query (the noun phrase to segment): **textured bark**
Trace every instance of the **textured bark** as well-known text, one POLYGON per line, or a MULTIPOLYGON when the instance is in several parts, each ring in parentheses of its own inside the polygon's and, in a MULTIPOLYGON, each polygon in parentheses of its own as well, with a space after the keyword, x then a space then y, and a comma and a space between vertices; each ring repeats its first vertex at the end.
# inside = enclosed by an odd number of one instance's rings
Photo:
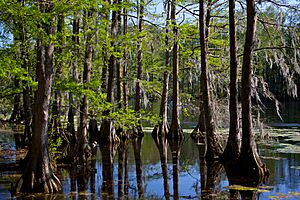
POLYGON ((260 159, 258 154, 255 140, 252 128, 251 103, 251 87, 253 70, 252 61, 252 56, 254 44, 255 31, 256 27, 256 21, 255 0, 247 0, 247 25, 246 36, 245 40, 243 61, 242 70, 242 127, 242 142, 240 160, 240 169, 241 175, 246 179, 255 180, 253 181, 261 180, 264 176, 266 171, 264 165, 260 159))
MULTIPOLYGON (((144 26, 144 8, 145 2, 144 0, 140 0, 139 2, 138 17, 138 30, 140 34, 140 35, 138 38, 137 49, 138 47, 137 56, 137 77, 135 91, 135 110, 136 112, 140 112, 141 111, 142 101, 141 80, 142 82, 143 56, 142 47, 143 37, 141 33, 142 33, 144 26)), ((139 121, 135 131, 137 135, 143 135, 143 133, 141 121, 139 121)))
MULTIPOLYGON (((61 91, 58 87, 54 92, 54 97, 52 109, 52 124, 51 122, 52 127, 52 131, 57 134, 62 134, 62 125, 60 117, 61 119, 62 111, 61 109, 62 105, 62 93, 61 91)), ((64 33, 64 28, 65 24, 64 21, 65 19, 64 14, 62 14, 58 16, 57 32, 58 37, 59 45, 56 50, 57 55, 60 56, 63 54, 64 48, 65 43, 63 35, 64 33)), ((56 71, 55 76, 56 74, 54 81, 61 81, 63 76, 63 61, 61 56, 56 63, 57 68, 56 71)))
MULTIPOLYGON (((116 131, 112 121, 109 119, 104 119, 101 125, 100 132, 100 139, 99 143, 118 143, 120 140, 116 134, 116 131)), ((114 101, 114 82, 115 76, 116 58, 114 54, 113 53, 110 57, 109 61, 108 72, 109 72, 107 88, 107 102, 108 102, 112 104, 114 101)), ((118 13, 115 9, 112 13, 112 19, 111 30, 112 40, 111 45, 114 49, 115 52, 117 47, 116 48, 117 43, 114 41, 117 39, 118 33, 118 13)), ((108 116, 110 111, 111 110, 107 110, 103 112, 104 116, 108 116)), ((113 6, 118 4, 118 0, 114 0, 113 2, 113 6)))
MULTIPOLYGON (((159 117, 163 120, 155 127, 154 128, 152 134, 154 137, 157 136, 165 137, 168 134, 169 130, 169 126, 167 116, 168 97, 169 85, 169 73, 167 69, 166 69, 164 73, 163 82, 163 88, 161 98, 160 110, 159 117)), ((168 37, 169 31, 169 25, 170 15, 169 17, 170 9, 170 4, 171 3, 167 2, 167 7, 166 11, 167 15, 166 20, 166 33, 165 42, 166 46, 165 57, 166 55, 165 62, 165 67, 169 68, 170 62, 170 52, 168 48, 169 44, 169 35, 168 37)))
MULTIPOLYGON (((32 144, 30 147, 27 157, 27 162, 23 174, 17 184, 16 191, 19 192, 37 192, 54 193, 61 190, 61 184, 59 180, 53 172, 51 167, 48 149, 48 130, 49 110, 53 72, 54 72, 53 59, 54 45, 52 41, 46 43, 43 41, 38 41, 38 49, 37 56, 38 60, 37 65, 36 72, 38 84, 38 88, 35 97, 34 107, 33 126, 34 126, 33 131, 32 144)), ((50 24, 47 25, 43 24, 43 28, 48 35, 49 36, 55 33, 55 26, 51 26, 54 20, 50 19, 50 24)), ((41 7, 44 12, 50 12, 52 4, 41 4, 41 7)))
MULTIPOLYGON (((128 71, 128 54, 126 50, 124 51, 123 60, 123 100, 124 108, 127 108, 128 106, 128 71)), ((126 35, 128 31, 128 11, 124 6, 123 11, 123 35, 126 35)), ((128 1, 129 0, 124 0, 124 3, 127 3, 128 1)))
POLYGON ((206 26, 204 22, 204 2, 205 1, 201 0, 199 2, 199 8, 200 12, 199 21, 200 41, 201 45, 201 75, 202 83, 201 87, 203 95, 204 111, 205 115, 205 119, 206 125, 205 124, 206 132, 206 141, 207 143, 206 158, 211 160, 216 158, 220 156, 222 152, 222 147, 217 136, 216 137, 216 132, 214 123, 213 114, 209 89, 208 77, 207 66, 207 50, 208 48, 207 43, 207 39, 205 35, 206 26))
MULTIPOLYGON (((14 104, 12 113, 9 119, 9 122, 19 124, 21 120, 21 114, 20 105, 21 99, 20 101, 20 96, 19 94, 15 94, 14 97, 13 104, 14 104)), ((20 86, 20 81, 16 76, 14 79, 14 86, 15 88, 19 88, 20 86)))
MULTIPOLYGON (((84 164, 87 160, 90 155, 90 148, 88 142, 88 97, 84 94, 81 100, 80 111, 79 126, 77 134, 77 139, 78 137, 77 144, 77 157, 79 158, 79 162, 80 164, 84 164)), ((86 88, 84 89, 89 89, 85 85, 89 83, 91 78, 91 74, 93 58, 93 49, 94 49, 93 45, 92 36, 91 34, 87 34, 86 37, 85 55, 84 66, 82 83, 86 88)), ((89 11, 90 12, 86 12, 86 20, 89 20, 92 16, 93 18, 93 13, 89 11)), ((86 22, 85 26, 86 30, 91 28, 86 24, 90 22, 86 22)))
POLYGON ((230 160, 237 160, 239 157, 241 145, 241 138, 239 128, 238 106, 237 75, 237 67, 238 69, 236 54, 236 39, 235 16, 235 0, 229 0, 229 21, 230 43, 230 102, 229 106, 230 116, 230 122, 229 135, 226 147, 222 156, 222 161, 226 162, 230 160))
POLYGON ((172 120, 169 133, 168 132, 168 137, 170 138, 179 139, 183 138, 183 133, 182 129, 180 125, 179 112, 179 83, 178 79, 179 67, 179 46, 178 42, 179 36, 178 28, 176 24, 176 6, 177 2, 176 0, 172 0, 171 5, 171 22, 173 26, 173 33, 175 37, 173 47, 173 93, 172 97, 173 103, 172 116, 172 120))
MULTIPOLYGON (((121 60, 122 59, 118 58, 116 60, 116 94, 116 100, 119 108, 121 108, 123 107, 122 98, 122 88, 123 90, 122 83, 122 69, 121 60)), ((118 31, 118 35, 121 35, 122 31, 121 26, 121 10, 120 8, 117 12, 117 17, 118 31)), ((120 0, 118 0, 118 3, 120 4, 123 2, 120 0)), ((120 50, 118 47, 117 51, 120 52, 120 50)))
POLYGON ((109 27, 109 23, 110 11, 109 7, 110 5, 110 1, 108 0, 104 0, 103 3, 103 9, 101 12, 102 18, 103 18, 102 22, 105 26, 105 30, 106 40, 105 40, 102 48, 103 50, 103 65, 101 79, 102 84, 101 87, 103 93, 107 92, 108 73, 109 62, 108 53, 108 48, 109 27))
POLYGON ((89 124, 89 141, 90 143, 94 143, 98 141, 99 139, 99 133, 97 121, 96 119, 90 119, 89 124))
MULTIPOLYGON (((70 66, 71 78, 73 82, 78 82, 77 71, 77 65, 78 67, 77 61, 77 57, 79 57, 80 52, 79 48, 80 42, 79 34, 80 28, 80 18, 78 13, 75 13, 75 16, 73 22, 73 28, 72 41, 75 46, 75 47, 72 51, 72 61, 70 66)), ((77 141, 77 137, 75 131, 75 120, 76 112, 77 108, 75 98, 74 100, 74 95, 70 91, 69 96, 69 103, 68 118, 68 122, 67 129, 70 135, 70 142, 74 145, 77 141)))
MULTIPOLYGON (((191 138, 195 140, 196 142, 201 143, 206 142, 204 137, 205 137, 206 124, 205 117, 205 111, 204 109, 205 105, 205 101, 204 97, 205 93, 204 94, 203 88, 200 88, 200 93, 199 112, 200 112, 197 125, 193 131, 191 135, 191 138)), ((208 41, 209 33, 209 26, 211 19, 211 0, 209 0, 208 3, 208 7, 206 11, 205 25, 204 30, 205 28, 205 40, 208 41)), ((206 80, 201 78, 200 82, 200 86, 202 86, 204 85, 206 80)))
MULTIPOLYGON (((22 92, 23 100, 23 104, 21 108, 21 99, 19 95, 14 96, 14 107, 12 115, 10 121, 19 123, 20 120, 24 120, 24 134, 19 138, 21 138, 20 142, 17 147, 22 146, 26 146, 31 142, 32 128, 32 101, 31 97, 32 93, 31 88, 28 84, 26 80, 22 80, 22 82, 15 76, 15 87, 18 88, 22 84, 23 91, 22 92), (21 114, 23 114, 22 119, 21 118, 21 114), (23 113, 20 112, 23 111, 23 113)), ((21 67, 29 74, 23 74, 23 76, 32 76, 32 74, 28 57, 29 57, 28 52, 28 46, 27 42, 28 42, 26 31, 26 27, 25 27, 23 22, 24 18, 14 22, 15 29, 18 29, 14 33, 14 39, 16 43, 20 43, 19 55, 21 60, 21 67)), ((25 6, 25 1, 20 1, 20 6, 23 7, 25 6)))

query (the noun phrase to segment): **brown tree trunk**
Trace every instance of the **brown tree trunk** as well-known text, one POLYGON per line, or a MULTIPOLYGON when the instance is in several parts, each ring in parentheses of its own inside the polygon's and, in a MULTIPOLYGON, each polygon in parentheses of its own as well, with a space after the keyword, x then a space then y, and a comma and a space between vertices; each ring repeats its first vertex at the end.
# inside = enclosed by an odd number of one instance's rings
MULTIPOLYGON (((140 0, 139 2, 138 15, 138 29, 139 33, 137 46, 138 50, 137 55, 137 77, 135 91, 135 110, 136 112, 140 112, 141 110, 142 98, 141 83, 142 79, 143 57, 142 46, 143 38, 142 34, 144 23, 144 10, 145 2, 144 0, 140 0)), ((137 135, 143 135, 143 133, 141 121, 139 121, 135 131, 137 135)))
MULTIPOLYGON (((117 67, 116 74, 116 99, 119 108, 122 108, 123 104, 122 103, 122 69, 121 60, 122 59, 118 58, 116 60, 116 69, 117 67)), ((120 8, 117 12, 118 35, 121 35, 122 32, 121 27, 121 10, 120 8)), ((120 0, 118 0, 118 4, 121 5, 122 1, 120 0)), ((118 47, 117 51, 120 52, 120 50, 118 47)))
POLYGON ((201 91, 202 89, 204 108, 205 118, 206 126, 205 124, 206 132, 206 140, 207 144, 206 157, 208 159, 214 159, 220 156, 222 152, 222 147, 216 135, 215 125, 214 123, 213 114, 209 89, 208 77, 207 66, 207 50, 208 48, 207 43, 207 39, 205 35, 206 33, 206 26, 204 22, 204 1, 200 0, 199 3, 200 16, 199 17, 199 28, 200 34, 201 52, 201 83, 203 83, 201 86, 201 91))
POLYGON ((255 31, 256 27, 256 21, 255 0, 247 0, 247 26, 245 43, 244 48, 242 71, 242 134, 242 142, 240 160, 240 171, 242 176, 251 180, 260 181, 264 177, 265 173, 265 169, 264 165, 260 159, 258 154, 255 140, 254 135, 252 130, 251 101, 251 88, 253 68, 252 63, 252 56, 254 44, 255 31))
MULTIPOLYGON (((84 94, 81 100, 80 110, 79 127, 77 135, 78 140, 77 143, 78 150, 77 155, 81 164, 86 162, 89 155, 88 150, 89 152, 90 148, 88 142, 88 97, 84 94)), ((93 44, 92 37, 91 33, 90 33, 86 35, 85 57, 83 75, 83 79, 82 81, 83 85, 89 84, 88 83, 89 81, 90 83, 93 58, 93 48, 94 50, 93 44)), ((93 15, 92 11, 91 13, 89 10, 86 14, 85 18, 86 22, 85 27, 86 25, 86 32, 90 31, 91 28, 89 24, 93 15)), ((88 89, 87 86, 85 86, 85 89, 88 89)))
MULTIPOLYGON (((22 90, 23 100, 23 104, 21 109, 20 105, 21 101, 20 96, 15 96, 14 101, 14 109, 10 121, 19 121, 18 124, 21 120, 20 118, 22 108, 23 110, 23 114, 22 118, 24 119, 24 133, 21 137, 21 142, 19 146, 23 146, 27 145, 31 142, 32 126, 32 102, 31 95, 32 93, 31 88, 26 80, 22 80, 22 84, 23 92, 22 90)), ((20 57, 22 62, 21 67, 28 73, 23 75, 24 76, 31 76, 32 74, 28 57, 28 48, 26 32, 26 28, 24 25, 23 20, 25 19, 21 19, 21 21, 16 21, 15 24, 15 28, 19 30, 14 33, 14 39, 19 42, 20 42, 20 57)), ((19 81, 16 77, 15 80, 15 87, 19 87, 20 83, 20 79, 19 81)), ((21 7, 25 6, 24 0, 20 1, 20 5, 21 7)))
MULTIPOLYGON (((21 114, 20 105, 21 99, 20 101, 20 96, 19 94, 15 94, 14 97, 14 104, 12 113, 10 117, 9 122, 19 124, 21 120, 21 114)), ((14 86, 16 89, 20 87, 20 82, 19 78, 15 77, 14 80, 14 86)))
MULTIPOLYGON (((61 81, 63 76, 63 64, 62 53, 63 55, 64 38, 63 33, 64 35, 64 25, 65 27, 64 21, 65 19, 64 14, 62 14, 58 16, 57 32, 58 37, 59 45, 56 52, 58 57, 56 74, 54 81, 61 81)), ((61 119, 62 94, 61 89, 57 88, 54 93, 54 97, 52 111, 52 121, 51 126, 52 124, 52 130, 54 134, 57 134, 56 137, 60 137, 58 136, 62 134, 62 125, 60 117, 61 119)))
MULTIPOLYGON (((101 125, 100 132, 100 138, 99 143, 116 143, 120 140, 116 134, 116 131, 114 126, 112 120, 108 119, 104 119, 101 125)), ((109 61, 108 72, 109 72, 107 88, 107 102, 108 102, 112 104, 114 101, 113 97, 114 95, 114 82, 115 74, 114 76, 116 64, 116 58, 114 54, 111 54, 109 61)), ((117 39, 118 33, 118 12, 114 9, 112 13, 112 19, 111 30, 112 40, 111 45, 114 49, 114 53, 115 52, 117 47, 116 48, 117 43, 114 41, 117 39)), ((103 112, 104 116, 108 116, 110 111, 111 110, 107 110, 103 112)), ((113 6, 118 4, 118 0, 114 0, 113 2, 113 6)))
POLYGON ((161 98, 160 111, 159 116, 162 120, 153 130, 152 134, 154 137, 157 136, 166 137, 169 131, 169 126, 167 116, 168 97, 169 85, 169 73, 167 69, 169 67, 170 63, 170 52, 168 47, 169 45, 169 35, 168 37, 169 32, 170 8, 170 2, 167 2, 166 11, 166 16, 167 14, 166 21, 166 32, 165 43, 167 50, 166 48, 165 54, 166 58, 165 59, 165 66, 166 68, 164 72, 163 83, 162 97, 161 98))
MULTIPOLYGON (((73 28, 72 41, 75 47, 72 51, 72 61, 70 67, 71 74, 71 78, 74 83, 78 82, 77 71, 77 69, 78 63, 77 63, 80 52, 79 48, 80 42, 79 34, 80 28, 80 18, 78 13, 75 13, 75 17, 73 21, 73 28)), ((77 140, 77 138, 75 130, 75 120, 76 112, 77 108, 75 98, 74 100, 74 95, 71 91, 69 94, 69 103, 68 118, 68 122, 67 129, 70 135, 70 141, 72 144, 76 144, 77 140)))
POLYGON ((108 73, 109 62, 108 53, 109 43, 108 45, 109 28, 109 24, 110 10, 109 5, 110 7, 110 0, 104 0, 103 3, 103 9, 101 13, 103 19, 102 22, 105 26, 105 41, 102 48, 103 48, 103 65, 101 79, 102 84, 101 87, 103 93, 107 92, 108 73))
MULTIPOLYGON (((54 70, 53 61, 54 44, 51 40, 48 42, 42 41, 38 41, 38 48, 37 57, 38 59, 36 71, 38 86, 35 98, 33 124, 33 131, 32 144, 30 147, 27 157, 28 158, 24 172, 17 184, 16 191, 19 192, 37 192, 54 193, 61 190, 61 184, 59 180, 53 172, 51 167, 48 149, 48 131, 49 109, 53 74, 54 70)), ((55 34, 55 26, 53 26, 54 19, 50 18, 47 25, 43 24, 43 28, 48 36, 55 34)), ((39 1, 42 12, 50 12, 52 5, 50 4, 45 4, 39 1)))
POLYGON ((179 83, 178 79, 179 67, 179 46, 178 41, 179 37, 178 28, 176 24, 176 6, 177 2, 176 0, 172 0, 171 5, 171 21, 173 28, 173 33, 175 36, 173 47, 173 93, 172 97, 173 103, 172 116, 172 120, 169 133, 168 132, 168 137, 171 138, 178 139, 183 138, 183 133, 182 129, 180 125, 179 112, 179 83))
MULTIPOLYGON (((124 50, 123 61, 123 100, 124 108, 127 108, 128 106, 128 54, 126 50, 124 50)), ((128 31, 128 11, 126 7, 124 7, 123 10, 123 35, 126 35, 128 31)), ((128 1, 129 0, 124 0, 124 3, 127 3, 128 1)))
MULTIPOLYGON (((206 129, 205 113, 204 106, 205 108, 204 100, 205 102, 204 97, 205 93, 201 90, 204 88, 200 88, 200 98, 199 109, 200 115, 199 113, 198 123, 191 135, 191 138, 198 142, 199 143, 206 143, 205 138, 205 127, 206 129)), ((209 26, 211 19, 211 7, 212 3, 211 0, 209 0, 207 4, 208 4, 206 12, 205 25, 205 37, 206 41, 208 41, 209 33, 209 26)), ((201 86, 207 83, 205 83, 205 79, 201 79, 200 82, 200 86, 201 86)))
POLYGON ((235 0, 229 0, 229 21, 230 43, 230 102, 229 106, 230 118, 230 122, 229 135, 226 147, 222 156, 222 160, 225 162, 231 160, 237 160, 239 156, 240 152, 241 144, 241 138, 239 128, 238 105, 237 92, 237 67, 238 69, 236 54, 236 39, 235 16, 235 0))

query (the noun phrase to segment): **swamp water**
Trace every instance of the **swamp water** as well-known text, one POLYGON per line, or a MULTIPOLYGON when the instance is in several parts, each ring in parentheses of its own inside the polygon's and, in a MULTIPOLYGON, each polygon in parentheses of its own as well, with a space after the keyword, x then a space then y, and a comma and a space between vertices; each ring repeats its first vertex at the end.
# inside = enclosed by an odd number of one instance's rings
MULTIPOLYGON (((152 129, 146 129, 144 138, 142 139, 141 152, 134 151, 133 143, 129 141, 127 155, 127 164, 118 162, 119 155, 126 156, 126 153, 117 149, 110 150, 110 147, 98 148, 90 167, 88 170, 80 167, 59 167, 57 174, 62 182, 63 186, 63 190, 62 194, 52 195, 23 195, 19 197, 12 197, 9 191, 11 184, 15 182, 19 177, 18 172, 14 171, 13 168, 8 169, 3 167, 16 162, 17 156, 15 152, 14 138, 11 133, 0 133, 0 146, 8 150, 9 154, 0 155, 0 199, 96 199, 115 199, 122 197, 121 199, 138 199, 142 197, 146 199, 186 199, 228 199, 234 195, 239 198, 241 194, 230 192, 227 185, 229 185, 224 168, 220 165, 213 163, 206 163, 199 157, 200 149, 190 138, 188 133, 192 130, 184 130, 187 134, 183 143, 179 151, 173 150, 173 154, 170 150, 170 145, 168 145, 167 164, 162 168, 159 150, 150 134, 152 129), (178 167, 172 163, 177 163, 178 157, 178 167)), ((300 129, 270 129, 265 131, 269 134, 269 139, 258 143, 259 149, 259 154, 270 171, 270 176, 258 189, 246 194, 257 199, 300 199, 300 129)))

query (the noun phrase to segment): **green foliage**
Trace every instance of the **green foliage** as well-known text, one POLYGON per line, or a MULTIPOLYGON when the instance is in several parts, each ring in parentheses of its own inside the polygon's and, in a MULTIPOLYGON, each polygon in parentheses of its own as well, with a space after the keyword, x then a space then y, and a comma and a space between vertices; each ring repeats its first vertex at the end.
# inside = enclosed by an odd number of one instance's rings
POLYGON ((49 153, 51 160, 51 161, 55 163, 57 159, 61 158, 62 157, 62 153, 63 143, 64 140, 61 135, 58 134, 60 133, 54 132, 53 133, 52 132, 48 138, 49 152, 49 153))

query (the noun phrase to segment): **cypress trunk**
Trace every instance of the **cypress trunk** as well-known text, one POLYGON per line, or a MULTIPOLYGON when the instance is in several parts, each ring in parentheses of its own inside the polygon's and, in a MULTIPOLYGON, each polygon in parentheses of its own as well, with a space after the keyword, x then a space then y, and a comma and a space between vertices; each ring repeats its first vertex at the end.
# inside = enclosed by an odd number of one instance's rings
POLYGON ((226 147, 222 156, 222 158, 225 162, 229 160, 236 160, 239 158, 241 143, 241 138, 239 128, 238 102, 238 96, 237 98, 238 93, 237 88, 237 67, 238 69, 236 54, 236 39, 235 16, 235 0, 229 0, 229 21, 230 43, 230 99, 229 106, 230 118, 230 122, 229 135, 226 147))
POLYGON ((208 77, 207 66, 207 48, 208 50, 207 42, 207 38, 205 35, 207 31, 206 30, 206 26, 204 22, 204 2, 205 1, 201 0, 199 2, 199 8, 200 12, 199 21, 200 41, 201 45, 201 84, 202 82, 201 88, 203 96, 203 100, 205 117, 206 140, 207 145, 206 154, 206 158, 210 160, 216 158, 220 156, 222 152, 222 147, 216 134, 215 126, 213 117, 213 113, 212 109, 211 100, 209 89, 208 77))
MULTIPOLYGON (((169 73, 167 69, 165 69, 163 79, 163 88, 161 98, 160 110, 159 117, 163 120, 154 128, 152 133, 153 137, 159 136, 164 137, 168 134, 169 130, 169 126, 167 116, 167 109, 169 85, 169 73)), ((169 17, 170 9, 170 4, 171 3, 167 2, 167 7, 166 11, 167 15, 166 20, 166 32, 165 43, 166 47, 165 54, 166 58, 165 59, 165 67, 168 68, 170 64, 170 59, 169 42, 169 35, 168 37, 169 31, 169 25, 170 15, 169 17)))
POLYGON ((173 47, 173 91, 172 100, 173 104, 172 115, 172 120, 169 133, 168 132, 168 137, 170 138, 179 139, 183 138, 183 132, 180 125, 179 112, 179 82, 178 78, 179 68, 179 46, 178 42, 179 36, 178 28, 176 22, 176 6, 177 2, 176 0, 172 0, 171 5, 171 22, 173 26, 173 34, 175 35, 173 47))
MULTIPOLYGON (((38 58, 36 71, 38 86, 35 97, 33 119, 33 131, 32 142, 27 157, 27 162, 23 174, 17 184, 16 191, 19 192, 37 192, 54 193, 61 190, 61 184, 59 180, 55 175, 51 167, 48 149, 48 130, 49 110, 51 91, 52 82, 54 70, 53 62, 54 44, 51 40, 47 42, 40 40, 38 42, 38 47, 37 58, 38 58)), ((42 23, 43 29, 48 36, 55 34, 55 26, 53 26, 54 18, 49 18, 50 23, 46 25, 42 23)), ((52 10, 52 4, 45 4, 39 1, 42 12, 47 13, 52 10)))

